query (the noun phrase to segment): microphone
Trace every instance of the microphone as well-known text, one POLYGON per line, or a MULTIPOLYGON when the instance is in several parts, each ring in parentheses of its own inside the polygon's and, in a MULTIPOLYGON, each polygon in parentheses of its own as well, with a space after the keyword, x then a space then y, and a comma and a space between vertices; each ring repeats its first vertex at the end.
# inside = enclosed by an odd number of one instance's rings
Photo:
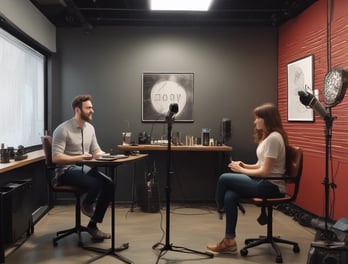
POLYGON ((176 103, 172 103, 171 105, 170 103, 168 114, 167 112, 166 120, 168 120, 172 119, 175 114, 178 113, 178 104, 176 103))
POLYGON ((316 98, 313 94, 303 91, 299 91, 298 94, 300 98, 301 103, 306 106, 308 106, 318 113, 323 120, 324 118, 324 120, 329 117, 330 114, 316 98))

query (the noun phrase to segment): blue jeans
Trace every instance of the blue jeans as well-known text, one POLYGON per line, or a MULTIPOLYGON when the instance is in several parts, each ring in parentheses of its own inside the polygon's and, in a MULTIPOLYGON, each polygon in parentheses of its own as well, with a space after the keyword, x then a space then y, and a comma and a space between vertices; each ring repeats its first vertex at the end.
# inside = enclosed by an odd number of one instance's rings
POLYGON ((238 213, 238 206, 240 198, 244 198, 259 197, 263 198, 278 197, 282 197, 283 195, 279 190, 278 186, 274 185, 274 184, 267 180, 262 180, 254 179, 246 175, 237 173, 225 173, 220 176, 217 184, 216 197, 216 201, 218 209, 226 211, 226 218, 225 237, 234 239, 236 236, 236 228, 238 213))
POLYGON ((64 174, 59 177, 59 184, 77 186, 83 189, 87 192, 84 202, 88 204, 93 204, 91 203, 96 202, 96 206, 94 214, 91 219, 93 221, 97 223, 101 223, 103 219, 109 203, 113 197, 113 193, 114 187, 113 182, 108 176, 101 172, 95 169, 93 169, 85 165, 83 166, 79 166, 73 165, 66 170, 64 174))

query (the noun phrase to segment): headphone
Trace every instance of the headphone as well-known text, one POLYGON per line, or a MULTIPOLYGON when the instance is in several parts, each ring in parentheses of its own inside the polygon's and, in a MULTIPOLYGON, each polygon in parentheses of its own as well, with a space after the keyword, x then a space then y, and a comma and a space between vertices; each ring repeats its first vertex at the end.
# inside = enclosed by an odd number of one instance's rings
POLYGON ((24 146, 20 145, 19 145, 17 150, 14 156, 14 160, 17 161, 23 160, 27 158, 29 157, 27 156, 29 155, 25 154, 25 151, 24 146))
POLYGON ((25 150, 23 145, 19 145, 16 154, 15 152, 15 156, 21 156, 25 154, 25 150))

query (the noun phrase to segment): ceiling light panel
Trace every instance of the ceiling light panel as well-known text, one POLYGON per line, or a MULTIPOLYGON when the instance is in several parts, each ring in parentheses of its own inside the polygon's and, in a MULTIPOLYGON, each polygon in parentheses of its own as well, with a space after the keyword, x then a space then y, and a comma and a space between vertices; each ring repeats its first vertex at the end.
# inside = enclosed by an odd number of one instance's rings
POLYGON ((162 11, 208 11, 210 7, 213 0, 151 0, 150 6, 151 10, 162 11))

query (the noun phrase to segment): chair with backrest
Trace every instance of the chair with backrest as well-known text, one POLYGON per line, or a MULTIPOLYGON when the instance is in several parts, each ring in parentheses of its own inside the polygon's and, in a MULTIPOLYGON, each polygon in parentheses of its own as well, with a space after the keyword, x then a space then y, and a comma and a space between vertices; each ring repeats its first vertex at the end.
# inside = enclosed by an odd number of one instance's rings
POLYGON ((286 180, 287 192, 284 197, 278 198, 257 198, 259 197, 252 198, 247 201, 263 208, 267 208, 267 235, 257 238, 245 239, 245 247, 240 250, 240 254, 245 257, 248 253, 248 249, 262 244, 269 243, 271 244, 276 253, 276 263, 282 263, 282 257, 280 249, 276 243, 282 243, 286 244, 293 245, 293 251, 297 254, 300 250, 298 243, 291 241, 285 240, 278 237, 273 237, 273 207, 281 204, 288 203, 292 202, 296 200, 299 189, 300 179, 302 174, 303 160, 303 152, 301 148, 293 146, 287 146, 286 153, 286 174, 280 178, 286 180))
POLYGON ((52 140, 51 136, 44 136, 41 138, 46 161, 46 166, 47 170, 46 174, 49 187, 54 193, 69 193, 74 195, 75 199, 75 227, 57 232, 55 238, 53 238, 53 245, 57 246, 59 240, 63 238, 72 234, 77 234, 78 238, 78 245, 83 246, 82 236, 81 233, 87 231, 86 227, 81 225, 81 196, 86 192, 80 188, 73 186, 65 185, 61 185, 57 184, 54 180, 54 175, 55 165, 52 161, 52 140))

